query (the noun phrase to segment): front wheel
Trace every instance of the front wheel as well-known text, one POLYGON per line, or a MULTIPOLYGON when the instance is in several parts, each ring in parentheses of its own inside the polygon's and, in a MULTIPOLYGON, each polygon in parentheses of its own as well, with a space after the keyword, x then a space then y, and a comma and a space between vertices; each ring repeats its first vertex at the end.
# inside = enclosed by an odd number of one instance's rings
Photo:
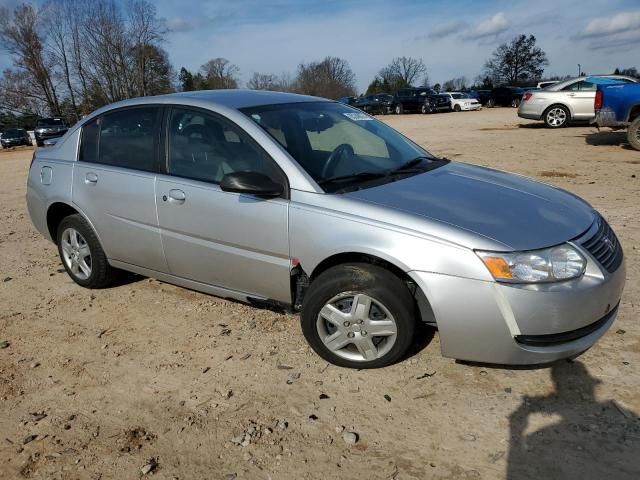
POLYGON ((384 367, 395 363, 405 355, 413 340, 415 328, 415 312, 413 298, 402 280, 383 268, 368 264, 348 264, 330 268, 313 281, 307 292, 301 314, 301 323, 304 336, 315 352, 329 362, 342 367, 362 369, 384 367))
POLYGON ((628 128, 627 136, 629 144, 636 150, 640 150, 640 116, 634 120, 628 128))
POLYGON ((421 107, 421 112, 422 114, 426 114, 431 113, 432 110, 431 109, 427 104, 423 104, 421 107))
POLYGON ((461 110, 461 109, 460 105, 456 104, 453 109, 454 112, 460 112, 461 110))
POLYGON ((395 107, 395 114, 399 115, 403 114, 404 109, 402 104, 397 104, 395 107))
POLYGON ((489 99, 486 103, 486 107, 488 108, 492 108, 495 107, 495 101, 493 99, 489 99))
POLYGON ((546 110, 544 114, 544 119, 545 125, 549 128, 561 128, 566 126, 569 120, 570 114, 566 107, 559 105, 555 105, 546 110))

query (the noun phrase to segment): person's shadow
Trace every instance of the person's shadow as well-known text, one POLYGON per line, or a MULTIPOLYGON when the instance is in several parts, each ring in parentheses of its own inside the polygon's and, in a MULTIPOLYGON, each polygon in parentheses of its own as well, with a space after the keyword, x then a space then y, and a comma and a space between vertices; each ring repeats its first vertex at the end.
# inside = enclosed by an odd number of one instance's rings
POLYGON ((601 382, 591 376, 583 364, 579 362, 558 362, 551 367, 551 374, 556 391, 544 396, 524 397, 521 405, 510 416, 510 449, 508 457, 507 480, 590 480, 607 480, 640 479, 640 422, 637 414, 610 400, 600 402, 595 399, 595 387, 601 382))

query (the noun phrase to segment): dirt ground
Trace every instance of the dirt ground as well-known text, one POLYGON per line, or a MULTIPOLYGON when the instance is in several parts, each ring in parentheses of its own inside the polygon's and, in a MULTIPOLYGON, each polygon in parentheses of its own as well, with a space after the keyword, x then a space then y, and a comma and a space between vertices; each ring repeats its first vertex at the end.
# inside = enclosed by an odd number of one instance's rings
POLYGON ((373 371, 348 370, 328 365, 309 350, 301 334, 297 317, 261 310, 135 276, 107 290, 91 291, 77 287, 63 271, 54 246, 39 235, 31 225, 24 199, 31 149, 0 152, 0 343, 0 380, 0 478, 93 479, 134 479, 147 476, 164 479, 512 479, 640 479, 640 256, 640 153, 626 146, 623 133, 600 133, 588 125, 550 131, 535 123, 518 120, 514 110, 505 108, 475 112, 381 118, 438 155, 516 172, 566 188, 587 199, 607 217, 625 246, 628 279, 617 322, 602 340, 577 360, 537 369, 514 369, 462 363, 441 357, 437 332, 424 329, 410 358, 390 368, 373 371), (356 432, 358 442, 349 446, 343 434, 356 432))

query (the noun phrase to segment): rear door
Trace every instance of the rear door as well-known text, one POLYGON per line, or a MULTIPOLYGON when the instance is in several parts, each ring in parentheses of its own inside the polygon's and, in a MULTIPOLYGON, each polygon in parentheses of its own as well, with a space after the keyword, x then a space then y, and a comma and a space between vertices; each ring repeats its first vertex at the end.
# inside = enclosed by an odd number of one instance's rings
POLYGON ((573 112, 573 119, 582 119, 586 120, 595 117, 594 105, 596 85, 593 83, 582 80, 568 86, 563 89, 563 93, 566 97, 569 105, 573 112))
POLYGON ((288 232, 288 213, 289 201, 285 198, 263 199, 255 196, 221 191, 219 184, 224 175, 236 171, 254 171, 267 175, 277 182, 286 184, 286 178, 271 158, 240 128, 212 112, 175 106, 168 114, 166 133, 167 156, 166 161, 166 174, 158 178, 156 196, 159 223, 166 257, 170 273, 176 276, 235 291, 288 303, 291 301, 290 286, 290 266, 288 232))
POLYGON ((91 222, 109 259, 163 272, 166 268, 157 220, 155 202, 155 179, 158 168, 158 152, 161 112, 160 106, 143 106, 118 110, 101 116, 85 125, 82 130, 79 160, 74 167, 72 200, 91 222))

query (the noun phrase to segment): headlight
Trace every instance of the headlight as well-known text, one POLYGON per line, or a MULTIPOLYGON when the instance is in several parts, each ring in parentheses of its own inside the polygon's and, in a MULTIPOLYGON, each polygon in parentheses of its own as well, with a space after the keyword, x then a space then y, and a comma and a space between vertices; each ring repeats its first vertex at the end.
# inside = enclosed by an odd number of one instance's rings
POLYGON ((561 281, 579 277, 584 273, 586 266, 586 260, 575 248, 568 244, 564 244, 554 247, 540 250, 508 253, 492 252, 476 252, 495 279, 499 281, 523 283, 536 283, 561 281))

